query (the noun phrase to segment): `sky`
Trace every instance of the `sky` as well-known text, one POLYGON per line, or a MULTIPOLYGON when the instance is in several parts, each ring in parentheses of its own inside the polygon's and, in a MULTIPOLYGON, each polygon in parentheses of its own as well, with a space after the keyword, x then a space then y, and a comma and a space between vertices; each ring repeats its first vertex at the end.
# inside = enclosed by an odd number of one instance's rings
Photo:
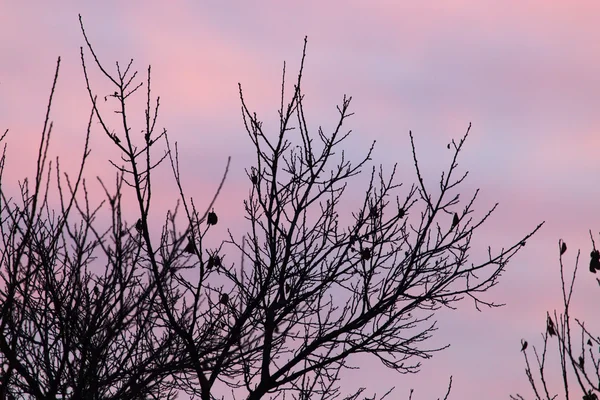
MULTIPOLYGON (((242 200, 248 195, 248 180, 243 171, 253 163, 253 153, 241 120, 238 82, 242 84, 246 100, 270 128, 276 128, 283 61, 291 78, 299 66, 304 37, 309 36, 304 79, 305 103, 310 126, 331 129, 336 121, 336 108, 344 94, 353 96, 349 126, 354 132, 345 151, 357 160, 375 139, 374 163, 389 171, 398 162, 400 179, 408 186, 417 180, 410 154, 409 130, 414 133, 420 162, 432 186, 451 159, 446 143, 461 137, 472 122, 471 134, 459 160, 460 169, 471 171, 463 187, 466 197, 479 187, 482 192, 477 208, 482 213, 498 201, 501 206, 475 237, 473 255, 483 256, 489 244, 496 249, 513 244, 544 220, 545 226, 510 263, 499 284, 484 297, 507 306, 479 312, 465 299, 456 311, 440 313, 433 345, 450 343, 451 347, 424 362, 421 374, 401 377, 372 360, 361 360, 361 370, 347 374, 342 389, 364 386, 381 394, 395 385, 395 398, 407 398, 411 387, 415 389, 414 400, 443 397, 449 377, 453 375, 452 399, 503 399, 518 392, 531 399, 520 350, 522 337, 540 346, 547 312, 561 307, 558 242, 562 238, 570 247, 563 260, 570 271, 581 248, 583 269, 578 275, 572 315, 590 321, 598 311, 584 299, 598 295, 597 283, 585 267, 591 247, 589 229, 599 240, 600 217, 596 209, 600 195, 598 149, 600 142, 600 26, 596 23, 600 7, 597 1, 551 2, 539 0, 387 1, 306 1, 289 2, 267 1, 241 2, 146 1, 142 2, 1 2, 0 12, 0 130, 9 129, 7 170, 4 179, 14 191, 17 180, 31 175, 57 57, 63 58, 52 116, 54 127, 51 156, 59 156, 63 170, 76 172, 90 110, 78 49, 84 44, 77 16, 82 14, 88 35, 102 61, 114 71, 115 60, 125 64, 132 58, 142 77, 151 64, 153 93, 162 96, 158 126, 168 129, 171 139, 179 141, 181 165, 188 194, 208 203, 219 181, 228 156, 232 157, 230 173, 216 208, 223 228, 243 228, 242 200)), ((92 134, 92 154, 87 175, 114 179, 114 171, 107 160, 120 156, 96 126, 92 134)), ((172 206, 177 198, 168 167, 156 172, 163 189, 157 195, 157 211, 172 206)), ((91 78, 97 93, 108 88, 95 71, 91 78)))

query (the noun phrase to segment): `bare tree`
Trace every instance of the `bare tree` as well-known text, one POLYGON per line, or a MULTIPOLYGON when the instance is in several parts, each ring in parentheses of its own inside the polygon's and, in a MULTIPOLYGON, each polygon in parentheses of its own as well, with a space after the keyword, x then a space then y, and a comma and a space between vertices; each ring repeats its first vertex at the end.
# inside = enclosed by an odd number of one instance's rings
MULTIPOLYGON (((475 265, 469 262, 471 240, 476 230, 488 219, 496 206, 476 220, 472 214, 478 191, 460 207, 458 188, 468 173, 456 177, 457 160, 468 134, 448 145, 453 153, 448 170, 442 174, 438 189, 432 190, 425 184, 419 165, 412 134, 410 135, 417 181, 400 199, 396 193, 403 186, 395 181, 395 169, 389 174, 374 168, 359 209, 349 217, 338 212, 351 180, 371 161, 372 146, 356 164, 348 160, 341 146, 350 133, 343 131, 349 112, 351 98, 343 97, 335 130, 326 134, 320 127, 316 135, 310 132, 304 111, 301 85, 307 41, 290 102, 285 105, 285 65, 283 76, 278 132, 273 135, 264 132, 259 118, 249 110, 240 85, 241 110, 247 132, 256 152, 256 163, 247 172, 251 190, 245 206, 249 228, 247 235, 238 240, 231 234, 222 251, 234 249, 243 255, 240 265, 225 263, 220 256, 212 269, 199 253, 198 282, 186 288, 194 303, 180 312, 175 331, 185 331, 196 346, 189 346, 188 358, 195 361, 205 343, 218 346, 205 352, 209 357, 191 364, 181 387, 205 400, 212 399, 216 381, 222 382, 247 399, 279 398, 286 393, 297 399, 332 399, 343 395, 339 385, 341 370, 352 367, 350 357, 359 354, 372 355, 387 367, 402 373, 418 372, 421 361, 442 348, 427 348, 426 341, 435 329, 434 312, 442 307, 454 308, 458 301, 466 296, 474 300, 476 306, 498 306, 478 296, 496 284, 507 263, 542 225, 507 248, 493 251, 489 247, 487 257, 475 265)), ((199 249, 203 238, 194 236, 194 244, 199 249)), ((362 390, 346 398, 358 398, 362 390)), ((182 191, 182 203, 188 208, 182 191)))
MULTIPOLYGON (((573 270, 569 280, 565 279, 567 274, 563 262, 563 256, 567 251, 567 244, 560 239, 558 245, 563 308, 559 314, 555 309, 553 314, 547 313, 545 330, 542 336, 543 345, 540 350, 534 346, 530 347, 527 341, 523 340, 521 349, 523 353, 526 368, 525 372, 536 400, 549 400, 559 398, 571 399, 576 397, 574 392, 583 393, 583 400, 597 400, 600 393, 600 336, 594 334, 585 326, 585 322, 570 315, 570 308, 581 254, 578 249, 573 270), (560 394, 554 390, 560 390, 548 376, 549 372, 548 368, 547 353, 555 340, 558 357, 562 390, 560 394), (529 354, 533 349, 535 370, 532 370, 529 354)), ((591 230, 590 235, 592 243, 592 249, 590 256, 589 271, 595 274, 600 268, 600 253, 596 247, 591 230)), ((510 397, 515 400, 525 400, 522 395, 518 394, 510 397)), ((600 286, 600 279, 596 279, 600 286)))
MULTIPOLYGON (((50 121, 50 111, 58 77, 60 62, 59 57, 40 141, 35 180, 31 183, 27 178, 20 185, 20 200, 7 197, 7 186, 2 179, 6 157, 6 144, 0 162, 0 231, 1 235, 0 304, 0 398, 67 399, 110 399, 175 398, 170 376, 180 367, 176 355, 181 342, 173 332, 163 329, 158 318, 160 303, 156 301, 156 280, 144 279, 151 276, 144 266, 146 255, 142 248, 140 232, 123 220, 121 212, 121 191, 124 180, 123 174, 118 174, 115 194, 106 191, 111 225, 102 231, 96 218, 107 201, 91 205, 83 173, 89 151, 89 138, 94 112, 90 115, 80 167, 73 182, 67 173, 62 173, 58 159, 54 165, 47 158, 53 125, 50 121), (60 201, 58 213, 52 210, 49 199, 54 172, 60 201)), ((0 140, 5 140, 7 130, 0 140)))
MULTIPOLYGON (((417 373, 422 361, 441 349, 426 346, 435 329, 434 313, 442 307, 455 308, 463 297, 472 298, 476 308, 500 306, 479 296, 496 284, 505 266, 542 224, 513 244, 498 250, 487 249, 487 256, 475 263, 470 260, 472 235, 489 218, 496 206, 476 218, 474 207, 478 190, 464 203, 459 202, 459 187, 468 174, 457 175, 458 160, 471 126, 460 140, 451 142, 451 163, 434 189, 427 185, 420 171, 414 138, 410 136, 417 183, 406 189, 396 179, 396 168, 386 174, 382 167, 372 168, 369 182, 353 213, 345 213, 341 204, 353 205, 349 185, 370 162, 373 145, 358 162, 348 160, 342 148, 350 133, 345 131, 351 98, 343 97, 335 130, 310 132, 303 106, 302 78, 307 41, 290 101, 285 103, 285 63, 282 82, 279 131, 272 135, 264 131, 258 116, 249 110, 240 85, 242 118, 256 155, 256 163, 247 170, 250 192, 245 204, 248 232, 240 239, 231 234, 216 248, 208 248, 206 239, 219 217, 213 208, 230 166, 207 207, 201 210, 193 199, 185 196, 179 168, 178 148, 165 131, 155 131, 160 101, 151 97, 151 68, 144 82, 139 82, 130 62, 110 73, 95 52, 81 23, 87 50, 81 49, 81 60, 92 109, 87 135, 95 118, 106 136, 122 154, 120 163, 111 161, 117 172, 114 194, 100 181, 108 199, 97 206, 90 204, 82 171, 89 151, 86 143, 78 176, 74 183, 55 166, 60 199, 60 214, 56 218, 47 199, 50 165, 46 163, 51 126, 47 115, 40 148, 35 187, 32 196, 26 183, 21 187, 22 206, 13 203, 2 189, 2 311, 0 323, 0 357, 3 368, 0 390, 6 398, 28 396, 32 398, 173 398, 177 389, 204 400, 215 399, 223 387, 244 398, 359 399, 366 389, 347 394, 340 389, 341 371, 352 367, 353 355, 370 355, 398 373, 417 373), (168 159, 180 192, 178 206, 167 214, 160 236, 150 230, 154 169, 168 159), (128 100, 146 84, 146 107, 142 133, 130 123, 128 100), (114 89, 100 101, 92 87, 86 53, 114 89), (133 195, 138 215, 122 217, 122 198, 133 195), (109 228, 102 230, 97 218, 108 202, 111 219, 109 228), (116 105, 117 122, 106 116, 107 108, 116 105), (167 150, 155 160, 155 148, 163 142, 167 150), (91 264, 104 262, 104 273, 94 272, 91 264), (78 223, 69 222, 72 210, 77 211, 78 223)), ((392 391, 378 395, 382 400, 392 391)))

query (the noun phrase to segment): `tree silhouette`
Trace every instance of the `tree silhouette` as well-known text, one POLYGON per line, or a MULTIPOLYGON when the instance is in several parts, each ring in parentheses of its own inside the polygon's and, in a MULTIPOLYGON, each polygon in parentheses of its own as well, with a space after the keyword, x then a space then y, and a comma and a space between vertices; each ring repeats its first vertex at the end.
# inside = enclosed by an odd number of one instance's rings
MULTIPOLYGON (((566 242, 559 240, 559 260, 563 305, 563 310, 559 313, 555 310, 553 314, 548 313, 546 331, 542 336, 543 345, 540 351, 533 345, 537 373, 533 373, 527 351, 523 351, 526 368, 525 372, 536 399, 552 400, 560 395, 554 391, 561 390, 548 377, 548 364, 547 357, 549 346, 553 346, 556 339, 562 390, 561 395, 566 399, 575 398, 574 391, 583 393, 583 400, 597 400, 600 393, 600 357, 598 353, 600 346, 600 337, 592 332, 585 326, 585 322, 571 316, 570 309, 580 258, 580 250, 577 254, 570 281, 565 280, 566 272, 563 257, 567 251, 566 242), (580 339, 575 338, 580 335, 580 339)), ((590 233, 592 248, 590 259, 590 272, 596 274, 595 266, 598 261, 598 254, 591 230, 590 233)), ((524 396, 516 393, 511 399, 525 400, 524 396)), ((595 280, 600 284, 600 278, 595 280)))
MULTIPOLYGON (((58 160, 53 167, 47 156, 52 129, 50 112, 60 65, 59 58, 40 142, 35 181, 24 180, 20 185, 20 203, 7 196, 6 186, 1 179, 0 202, 1 263, 0 278, 0 399, 136 399, 156 397, 171 399, 177 393, 170 383, 172 373, 180 369, 180 360, 175 358, 181 341, 170 331, 162 329, 157 317, 159 304, 156 300, 156 281, 143 280, 144 275, 150 276, 145 265, 145 255, 140 246, 139 220, 134 229, 123 220, 121 212, 121 191, 124 179, 119 175, 114 196, 106 192, 112 224, 103 231, 97 222, 98 214, 105 201, 98 208, 90 204, 83 173, 89 151, 89 138, 93 114, 89 120, 81 162, 75 181, 71 181, 68 174, 62 174, 58 160), (51 210, 49 199, 51 177, 55 172, 60 201, 58 214, 51 210), (84 199, 76 197, 83 187, 84 199), (102 273, 95 272, 99 268, 105 268, 102 273)), ((0 161, 0 177, 4 176, 6 145, 0 161)), ((0 140, 5 140, 7 130, 0 140)))
POLYGON ((478 190, 465 202, 459 202, 459 187, 468 174, 457 175, 457 161, 471 128, 454 145, 450 163, 434 190, 425 183, 417 157, 415 138, 409 134, 417 182, 407 189, 396 180, 396 166, 389 172, 373 167, 361 200, 349 193, 353 180, 370 163, 374 143, 356 163, 344 154, 351 98, 344 96, 333 132, 309 129, 301 87, 307 40, 290 101, 285 102, 286 70, 284 65, 278 132, 266 133, 258 116, 249 109, 240 85, 241 114, 257 160, 247 171, 250 193, 244 203, 248 232, 240 238, 230 233, 218 248, 207 248, 205 239, 219 220, 214 206, 228 172, 228 161, 221 183, 204 212, 183 191, 177 142, 172 143, 166 130, 155 131, 160 100, 151 96, 151 68, 140 84, 130 62, 112 73, 100 62, 79 19, 87 49, 81 48, 81 60, 92 109, 87 131, 89 137, 93 119, 121 153, 121 165, 109 160, 117 171, 116 188, 113 193, 99 180, 107 199, 98 205, 91 204, 83 173, 89 151, 87 139, 77 177, 74 183, 55 166, 60 205, 57 218, 48 201, 51 163, 46 161, 52 125, 49 118, 51 96, 41 142, 34 190, 21 184, 21 206, 11 200, 1 185, 2 238, 0 348, 2 398, 71 398, 110 399, 173 398, 178 390, 203 400, 216 399, 223 387, 246 399, 283 398, 359 399, 367 388, 348 394, 340 390, 341 371, 353 367, 351 356, 364 354, 401 373, 418 373, 422 361, 441 349, 426 346, 435 329, 434 313, 442 307, 455 308, 467 296, 477 306, 499 306, 479 296, 495 285, 508 262, 541 225, 511 245, 472 262, 471 241, 476 230, 492 215, 496 205, 477 219, 474 208, 478 190), (179 191, 179 206, 168 212, 159 236, 148 226, 159 217, 150 212, 155 187, 152 172, 167 159, 179 191), (147 89, 144 125, 138 138, 129 118, 129 100, 145 84, 147 89), (100 103, 89 76, 89 58, 114 88, 100 103), (124 218, 122 200, 132 194, 137 212, 124 218), (105 113, 114 106, 119 119, 116 129, 105 113), (102 228, 101 214, 108 203, 109 228, 102 228), (155 148, 163 142, 167 150, 155 160, 155 148), (354 213, 345 210, 357 201, 354 213))
MULTIPOLYGON (((231 234, 223 249, 231 251, 231 246, 242 254, 241 265, 229 264, 205 274, 201 267, 199 281, 189 288, 189 294, 205 292, 210 305, 211 275, 216 274, 227 292, 228 307, 209 307, 201 318, 180 318, 174 330, 190 332, 189 359, 197 359, 197 348, 207 341, 205 326, 221 326, 220 332, 213 332, 207 336, 220 344, 212 362, 194 364, 184 385, 188 392, 208 400, 216 382, 220 381, 235 389, 241 389, 248 400, 287 394, 300 399, 316 397, 326 399, 340 397, 339 377, 342 370, 350 367, 350 355, 369 354, 400 373, 418 372, 421 359, 429 358, 438 348, 427 348, 423 345, 435 329, 434 312, 443 306, 452 308, 465 295, 475 300, 475 305, 497 306, 477 296, 496 284, 499 275, 507 263, 538 228, 505 250, 491 254, 479 264, 468 264, 471 239, 476 229, 488 219, 495 206, 479 219, 471 217, 478 192, 460 209, 457 186, 467 177, 466 173, 456 178, 457 160, 468 134, 453 144, 455 149, 448 171, 442 174, 439 191, 434 195, 427 187, 421 174, 412 133, 410 137, 418 183, 406 190, 402 199, 396 193, 402 186, 395 181, 395 167, 389 175, 374 167, 361 204, 349 219, 338 211, 351 181, 370 160, 373 147, 355 164, 347 158, 341 146, 350 133, 343 131, 349 112, 351 98, 343 97, 335 130, 329 134, 319 127, 316 135, 311 135, 304 111, 301 86, 307 42, 291 99, 285 104, 285 64, 282 85, 278 132, 271 134, 264 132, 262 123, 248 107, 240 84, 240 96, 245 127, 256 153, 256 161, 246 172, 251 183, 249 197, 244 203, 249 227, 247 234, 240 240, 231 234)), ((201 296, 196 296, 193 307, 200 309, 201 296)), ((346 398, 357 398, 360 392, 346 398)))

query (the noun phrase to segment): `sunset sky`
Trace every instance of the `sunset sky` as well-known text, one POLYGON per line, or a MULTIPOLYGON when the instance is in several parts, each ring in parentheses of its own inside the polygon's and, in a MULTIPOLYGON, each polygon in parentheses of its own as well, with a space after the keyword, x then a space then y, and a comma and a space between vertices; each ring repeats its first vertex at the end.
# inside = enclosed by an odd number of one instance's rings
MULTIPOLYGON (((248 104, 272 130, 277 128, 283 61, 287 62, 288 76, 291 80, 299 67, 304 37, 309 36, 303 82, 308 125, 331 129, 337 121, 336 107, 346 93, 353 97, 347 128, 354 131, 344 150, 357 161, 373 140, 377 140, 373 162, 389 171, 397 162, 400 178, 408 188, 416 179, 410 151, 409 129, 415 137, 419 159, 432 188, 451 159, 448 142, 461 137, 472 122, 471 134, 459 159, 460 171, 471 171, 461 191, 463 201, 479 187, 482 192, 476 209, 481 214, 498 202, 501 206, 474 239, 473 258, 481 260, 490 244, 496 250, 513 244, 545 219, 545 226, 509 264, 498 285, 484 297, 507 306, 478 312, 471 300, 462 301, 457 311, 439 313, 439 328, 430 344, 452 346, 424 362, 420 374, 400 377, 374 360, 366 360, 361 369, 347 374, 341 386, 349 392, 362 385, 380 394, 395 385, 394 398, 407 398, 412 387, 415 400, 444 397, 449 376, 453 375, 452 399, 505 399, 516 392, 533 399, 525 374, 520 342, 522 338, 540 346, 547 313, 561 306, 558 242, 561 237, 570 247, 563 260, 571 271, 579 248, 582 252, 582 271, 578 275, 572 315, 599 329, 597 303, 585 300, 598 295, 598 284, 586 267, 591 247, 589 229, 599 241, 600 149, 600 4, 596 1, 503 1, 481 0, 449 1, 308 1, 36 2, 2 2, 0 10, 0 132, 9 129, 5 190, 17 191, 17 181, 33 175, 36 153, 57 58, 63 57, 52 116, 54 123, 51 157, 60 156, 62 170, 75 171, 80 159, 90 106, 80 60, 80 46, 85 45, 77 20, 80 13, 98 56, 111 71, 132 59, 142 78, 151 64, 153 94, 162 96, 158 125, 167 129, 172 140, 179 141, 182 170, 188 194, 207 205, 219 181, 228 156, 232 157, 230 174, 216 207, 224 239, 227 227, 238 233, 245 227, 242 202, 250 186, 243 169, 253 165, 254 155, 241 118, 238 82, 242 85, 248 104)), ((96 174, 111 182, 116 174, 108 159, 118 160, 119 154, 96 124, 92 133, 92 153, 86 176, 93 187, 96 174)), ((158 225, 177 198, 167 164, 156 175, 165 189, 157 192, 155 221, 158 225)), ((108 95, 109 87, 95 69, 91 77, 95 92, 108 95)), ((144 96, 131 109, 142 120, 144 96)), ((558 377, 554 342, 549 366, 558 377)), ((362 177, 353 190, 360 194, 362 177)))

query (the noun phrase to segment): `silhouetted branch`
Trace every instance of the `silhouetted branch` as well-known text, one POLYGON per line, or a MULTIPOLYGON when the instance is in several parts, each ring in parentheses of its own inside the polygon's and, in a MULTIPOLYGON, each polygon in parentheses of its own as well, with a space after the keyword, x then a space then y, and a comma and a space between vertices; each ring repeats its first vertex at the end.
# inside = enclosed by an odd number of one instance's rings
MULTIPOLYGON (((563 307, 560 315, 555 310, 552 317, 548 312, 546 329, 543 335, 543 352, 540 358, 534 345, 533 349, 538 363, 538 378, 532 373, 525 348, 523 351, 526 364, 526 374, 536 399, 555 399, 560 395, 553 392, 559 389, 551 385, 546 378, 547 372, 546 355, 548 344, 556 338, 562 384, 562 395, 567 399, 572 398, 574 385, 582 392, 584 400, 591 400, 596 399, 600 390, 600 360, 593 350, 595 344, 600 346, 600 340, 585 328, 585 324, 579 320, 575 320, 581 332, 580 347, 573 345, 574 333, 571 323, 570 308, 579 264, 580 254, 578 249, 575 260, 575 264, 569 282, 565 278, 565 267, 563 263, 563 255, 568 251, 565 241, 559 240, 558 244, 559 252, 559 261, 563 307)), ((595 273, 595 265, 597 258, 594 240, 590 230, 592 248, 590 266, 590 272, 595 273)), ((520 395, 510 397, 516 399, 525 399, 520 395)))

